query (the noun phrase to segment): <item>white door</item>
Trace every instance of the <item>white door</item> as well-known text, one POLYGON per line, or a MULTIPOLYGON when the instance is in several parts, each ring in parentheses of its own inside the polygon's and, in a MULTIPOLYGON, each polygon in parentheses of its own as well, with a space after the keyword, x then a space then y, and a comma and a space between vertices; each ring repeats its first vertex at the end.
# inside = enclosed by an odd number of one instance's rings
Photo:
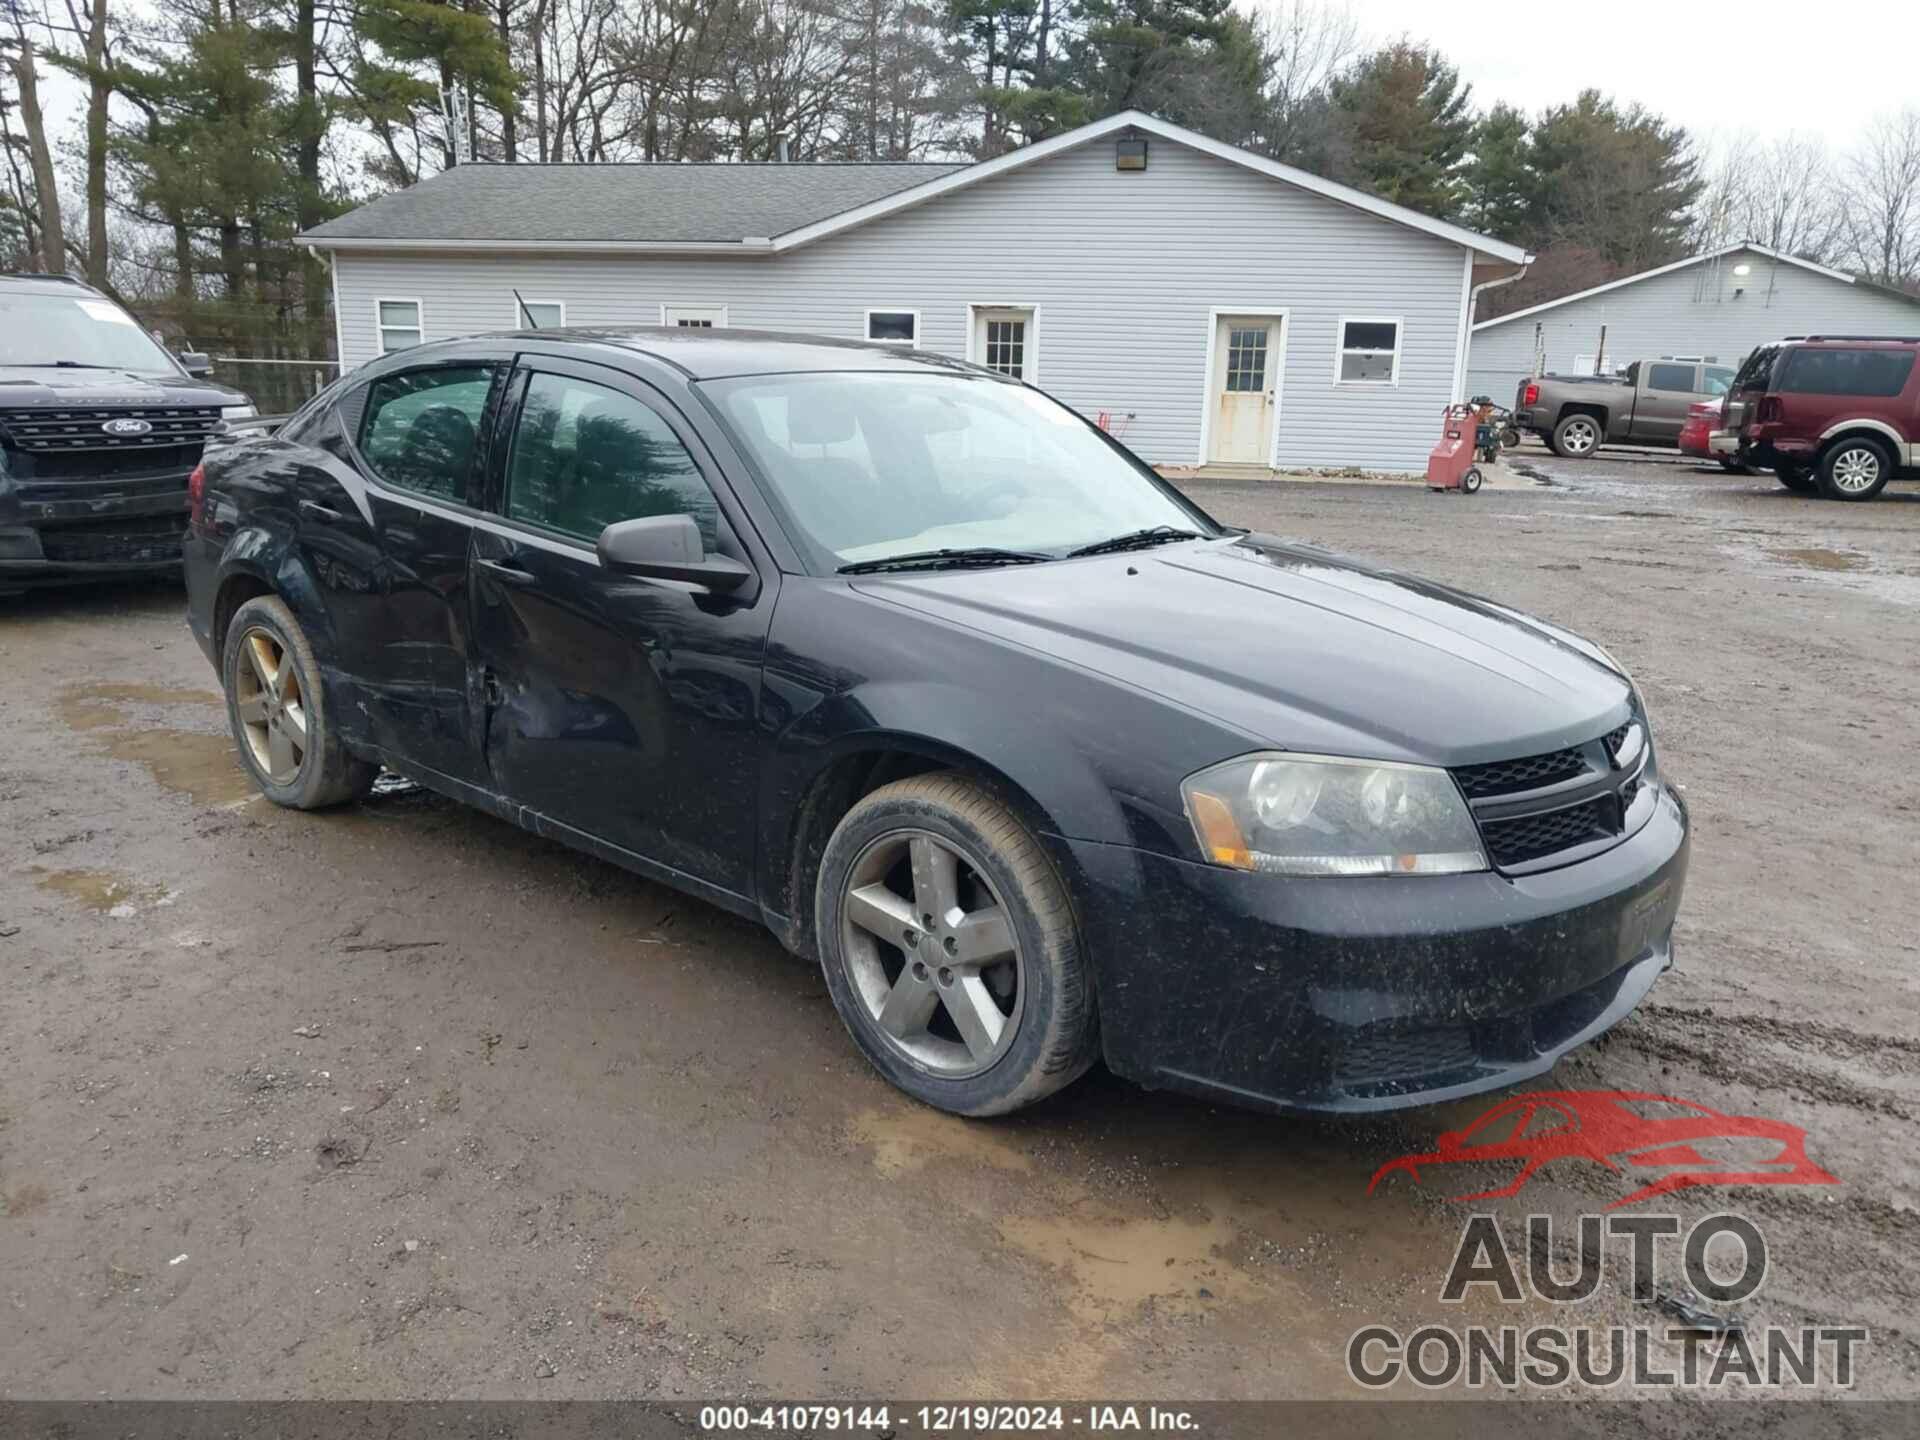
POLYGON ((1030 382, 1036 378, 1037 341, 1035 312, 1030 308, 981 308, 974 309, 972 334, 969 356, 973 361, 999 373, 1030 382))
POLYGON ((1284 328, 1279 316, 1223 316, 1218 319, 1215 342, 1208 459, 1215 463, 1268 465, 1272 454, 1284 328))
POLYGON ((683 328, 704 328, 725 327, 727 323, 727 308, 723 306, 681 305, 663 305, 661 323, 665 326, 683 328))

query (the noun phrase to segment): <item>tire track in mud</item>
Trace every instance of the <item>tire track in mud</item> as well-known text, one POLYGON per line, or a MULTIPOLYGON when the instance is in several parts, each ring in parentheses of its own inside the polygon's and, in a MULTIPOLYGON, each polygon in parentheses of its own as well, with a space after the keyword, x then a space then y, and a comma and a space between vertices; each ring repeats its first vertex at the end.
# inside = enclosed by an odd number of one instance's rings
POLYGON ((1815 1101, 1911 1122, 1915 1117, 1902 1098, 1802 1064, 1747 1053, 1735 1064, 1735 1053, 1741 1046, 1706 1043, 1698 1033, 1712 1027, 1706 1023, 1687 1024, 1696 1017, 1687 1012, 1659 1013, 1644 1010, 1614 1032, 1614 1042, 1657 1059, 1683 1064, 1722 1085, 1801 1094, 1815 1101))
POLYGON ((1697 1009, 1647 1002, 1638 1009, 1639 1016, 1682 1024, 1690 1023, 1756 1033, 1784 1041, 1841 1049, 1860 1055, 1894 1054, 1911 1058, 1920 1069, 1920 1038, 1851 1030, 1815 1021, 1784 1019, 1772 1016, 1726 1012, 1707 1007, 1697 1009))

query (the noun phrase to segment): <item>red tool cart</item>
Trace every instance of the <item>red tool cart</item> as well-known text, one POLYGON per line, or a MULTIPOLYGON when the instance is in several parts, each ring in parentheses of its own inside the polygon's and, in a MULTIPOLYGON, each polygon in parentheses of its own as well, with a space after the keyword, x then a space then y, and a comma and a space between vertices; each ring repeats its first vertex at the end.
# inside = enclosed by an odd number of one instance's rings
POLYGON ((1457 403, 1444 409, 1442 436, 1430 452, 1427 468, 1427 486, 1433 490, 1457 490, 1471 495, 1480 489, 1483 477, 1474 462, 1476 457, 1477 408, 1471 404, 1457 403))

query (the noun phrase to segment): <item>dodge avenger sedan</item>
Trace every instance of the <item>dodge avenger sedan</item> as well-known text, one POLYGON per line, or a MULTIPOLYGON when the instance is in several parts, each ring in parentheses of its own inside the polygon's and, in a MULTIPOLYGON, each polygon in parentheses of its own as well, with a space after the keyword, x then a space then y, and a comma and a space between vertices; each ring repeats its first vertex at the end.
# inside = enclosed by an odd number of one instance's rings
POLYGON ((1646 711, 1628 674, 1599 645, 1491 602, 1215 521, 1098 429, 1031 387, 926 352, 736 331, 566 330, 470 338, 391 353, 336 382, 278 431, 217 446, 193 477, 187 555, 191 629, 223 678, 239 758, 269 799, 301 809, 364 794, 381 768, 766 924, 789 949, 816 960, 847 1031, 883 1076, 924 1102, 970 1116, 1012 1111, 1066 1085, 1096 1060, 1140 1082, 1266 1107, 1358 1112, 1448 1099, 1530 1078, 1628 1013, 1667 966, 1689 849, 1686 808, 1659 776, 1646 711))

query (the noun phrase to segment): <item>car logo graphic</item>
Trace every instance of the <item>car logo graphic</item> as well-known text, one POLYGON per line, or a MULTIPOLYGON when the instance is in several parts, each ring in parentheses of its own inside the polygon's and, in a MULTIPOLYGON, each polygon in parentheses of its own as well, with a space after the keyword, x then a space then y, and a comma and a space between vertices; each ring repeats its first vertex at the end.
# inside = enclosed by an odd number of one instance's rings
POLYGON ((138 436, 150 433, 153 427, 149 421, 136 418, 117 418, 103 422, 101 428, 107 434, 117 436, 138 436))
POLYGON ((1433 1152, 1404 1155, 1378 1168, 1368 1186, 1369 1195, 1390 1172, 1405 1171, 1417 1184, 1421 1168, 1443 1164, 1520 1162, 1520 1169, 1505 1185, 1453 1198, 1468 1203, 1518 1194, 1542 1165, 1558 1159, 1586 1159, 1635 1179, 1656 1171, 1666 1171, 1604 1208, 1617 1208, 1676 1191, 1701 1186, 1839 1184, 1837 1178, 1807 1158, 1803 1128, 1755 1116, 1728 1115, 1672 1096, 1626 1091, 1548 1091, 1512 1096, 1485 1112, 1462 1131, 1442 1133, 1433 1152))

